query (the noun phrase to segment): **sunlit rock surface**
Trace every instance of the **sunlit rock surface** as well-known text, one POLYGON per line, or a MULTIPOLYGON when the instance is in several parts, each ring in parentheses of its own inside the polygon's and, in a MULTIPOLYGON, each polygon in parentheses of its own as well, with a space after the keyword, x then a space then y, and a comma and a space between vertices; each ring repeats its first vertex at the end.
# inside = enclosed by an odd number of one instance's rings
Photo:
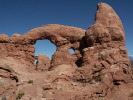
POLYGON ((130 61, 128 57, 126 48, 125 47, 125 33, 120 19, 113 9, 108 5, 104 3, 99 3, 97 8, 94 25, 91 26, 86 30, 79 28, 54 24, 52 24, 36 28, 22 35, 18 34, 14 34, 11 38, 4 34, 0 34, 0 99, 15 100, 21 99, 22 100, 133 100, 133 78, 130 66, 130 61), (53 55, 51 61, 47 56, 43 55, 35 56, 34 54, 35 50, 34 45, 37 40, 42 40, 47 39, 57 46, 57 50, 53 55), (70 47, 74 50, 74 54, 71 54, 69 51, 70 47))

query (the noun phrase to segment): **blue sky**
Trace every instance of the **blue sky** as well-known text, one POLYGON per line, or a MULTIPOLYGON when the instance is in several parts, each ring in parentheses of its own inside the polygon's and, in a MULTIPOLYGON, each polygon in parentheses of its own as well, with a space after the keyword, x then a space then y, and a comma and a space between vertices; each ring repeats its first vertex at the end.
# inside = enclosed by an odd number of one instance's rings
MULTIPOLYGON (((6 34, 10 36, 15 33, 23 34, 34 28, 49 24, 58 24, 71 26, 78 27, 85 29, 89 28, 87 27, 93 24, 96 10, 97 3, 102 2, 107 3, 112 6, 117 13, 120 17, 123 23, 124 29, 125 27, 126 37, 126 45, 128 52, 129 55, 133 55, 133 45, 132 47, 133 39, 133 8, 132 3, 133 5, 133 0, 0 0, 0 34, 6 34)), ((37 50, 36 55, 40 54, 38 53, 43 53, 47 55, 47 56, 51 56, 53 49, 54 51, 57 49, 50 44, 50 42, 45 40, 46 41, 40 42, 39 40, 35 46, 37 50)))

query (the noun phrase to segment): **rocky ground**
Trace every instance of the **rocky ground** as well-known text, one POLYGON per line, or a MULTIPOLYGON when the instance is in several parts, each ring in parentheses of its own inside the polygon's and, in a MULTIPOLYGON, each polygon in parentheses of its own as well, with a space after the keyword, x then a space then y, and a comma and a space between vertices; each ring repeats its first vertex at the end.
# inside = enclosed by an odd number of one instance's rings
POLYGON ((97 8, 94 25, 90 26, 86 31, 80 28, 73 27, 54 24, 44 26, 33 29, 27 33, 22 35, 18 34, 14 34, 11 38, 4 34, 0 34, 0 97, 1 100, 51 100, 133 100, 133 77, 130 65, 130 61, 125 47, 125 33, 120 19, 113 9, 108 5, 104 3, 99 3, 97 8), (42 40, 47 39, 57 46, 57 50, 53 55, 51 61, 47 56, 43 55, 35 56, 34 54, 35 50, 34 45, 37 40, 42 40), (69 51, 70 48, 74 49, 75 53, 71 55, 69 51), (34 60, 38 60, 36 64, 34 64, 34 60))

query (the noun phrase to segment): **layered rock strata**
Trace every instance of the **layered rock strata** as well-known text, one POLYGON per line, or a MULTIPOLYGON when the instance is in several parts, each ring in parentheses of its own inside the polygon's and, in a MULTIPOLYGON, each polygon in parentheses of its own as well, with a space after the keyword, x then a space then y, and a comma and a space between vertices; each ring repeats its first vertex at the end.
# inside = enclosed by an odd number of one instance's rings
POLYGON ((7 35, 0 34, 0 94, 0 99, 15 100, 21 99, 22 100, 133 100, 133 78, 130 66, 130 61, 127 54, 127 51, 125 47, 125 33, 120 19, 113 9, 108 5, 104 3, 99 3, 97 9, 94 25, 90 26, 86 31, 80 28, 73 27, 54 24, 44 26, 33 29, 27 33, 22 35, 18 34, 14 34, 10 39, 7 35), (35 56, 34 54, 35 50, 34 45, 37 40, 42 40, 47 39, 57 46, 57 50, 53 55, 51 60, 44 55, 35 56), (74 49, 74 55, 69 52, 70 48, 74 49), (36 65, 33 61, 37 60, 36 65))

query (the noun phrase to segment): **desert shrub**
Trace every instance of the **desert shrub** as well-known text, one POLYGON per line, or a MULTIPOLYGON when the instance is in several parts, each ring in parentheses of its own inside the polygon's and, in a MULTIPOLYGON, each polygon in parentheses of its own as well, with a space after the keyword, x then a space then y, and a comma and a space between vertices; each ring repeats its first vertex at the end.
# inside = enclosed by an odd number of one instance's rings
POLYGON ((17 100, 21 99, 24 95, 24 92, 21 93, 20 92, 16 98, 16 100, 17 100))
POLYGON ((29 84, 34 82, 32 81, 34 80, 29 80, 28 82, 29 84))
POLYGON ((96 82, 100 82, 101 81, 101 77, 99 76, 95 77, 94 79, 96 82))
POLYGON ((55 94, 54 90, 52 93, 53 94, 55 94))
POLYGON ((5 96, 0 100, 7 100, 5 96))

